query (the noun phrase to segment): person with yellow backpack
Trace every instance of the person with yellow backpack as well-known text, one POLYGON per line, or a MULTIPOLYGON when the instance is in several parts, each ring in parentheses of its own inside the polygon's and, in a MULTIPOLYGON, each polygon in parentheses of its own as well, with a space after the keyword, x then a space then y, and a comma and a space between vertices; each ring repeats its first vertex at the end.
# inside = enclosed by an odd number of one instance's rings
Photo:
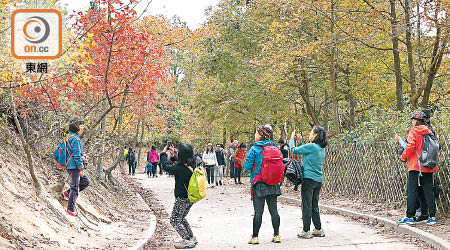
POLYGON ((168 158, 168 153, 173 156, 175 151, 174 145, 166 146, 160 157, 160 163, 163 169, 170 174, 174 175, 175 179, 175 187, 174 191, 175 199, 173 210, 170 219, 171 224, 180 236, 182 240, 173 244, 176 249, 191 248, 196 246, 198 242, 196 237, 194 236, 190 226, 185 217, 186 217, 194 203, 202 199, 206 196, 206 178, 205 173, 201 166, 197 166, 196 158, 194 156, 193 150, 191 145, 186 143, 181 143, 178 147, 178 159, 173 165, 168 158))

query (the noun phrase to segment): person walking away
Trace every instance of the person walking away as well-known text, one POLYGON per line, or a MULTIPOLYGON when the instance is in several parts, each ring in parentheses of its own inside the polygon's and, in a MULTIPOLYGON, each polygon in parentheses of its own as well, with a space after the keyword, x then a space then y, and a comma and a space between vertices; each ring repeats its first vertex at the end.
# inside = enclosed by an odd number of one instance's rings
POLYGON ((188 191, 189 182, 193 172, 186 166, 190 166, 194 170, 197 164, 193 154, 193 150, 190 144, 185 143, 181 143, 178 148, 178 161, 174 164, 169 161, 168 154, 175 155, 175 149, 173 145, 165 147, 163 152, 161 153, 160 162, 161 165, 165 171, 175 176, 175 188, 174 190, 175 200, 172 213, 170 219, 170 223, 180 236, 182 240, 174 244, 174 247, 178 249, 191 248, 195 247, 198 242, 191 229, 186 217, 190 210, 193 204, 188 198, 188 191))
POLYGON ((216 186, 220 185, 220 186, 224 185, 222 183, 223 178, 224 170, 226 166, 226 162, 225 155, 223 148, 224 147, 220 144, 216 144, 216 150, 215 152, 218 165, 215 172, 216 180, 216 186))
MULTIPOLYGON (((429 217, 426 222, 427 224, 432 225, 436 223, 435 213, 436 215, 436 208, 435 197, 433 191, 433 173, 438 171, 438 165, 432 169, 422 166, 421 166, 419 158, 423 150, 423 136, 426 135, 433 134, 432 130, 428 127, 424 120, 425 114, 421 111, 414 111, 411 117, 412 128, 407 131, 407 144, 401 156, 402 160, 407 162, 408 177, 407 184, 407 206, 406 217, 396 223, 400 225, 407 224, 416 224, 412 217, 415 215, 418 189, 419 185, 422 187, 428 209, 429 217)), ((401 140, 400 136, 396 136, 397 142, 401 140)), ((421 204, 422 208, 426 204, 421 204)))
POLYGON ((208 143, 206 151, 203 154, 202 160, 204 162, 207 175, 208 184, 212 184, 211 188, 212 187, 214 187, 214 175, 215 167, 218 166, 216 155, 213 149, 213 147, 211 143, 208 143))
POLYGON ((152 145, 151 150, 148 155, 148 160, 152 165, 152 173, 153 177, 158 177, 157 174, 157 168, 159 160, 159 155, 157 151, 156 150, 156 146, 152 145))
POLYGON ((69 126, 69 137, 67 150, 68 150, 69 155, 73 155, 69 160, 68 164, 66 169, 70 177, 70 187, 67 191, 63 192, 64 198, 68 200, 68 205, 66 213, 72 216, 78 216, 76 209, 76 201, 79 193, 87 188, 90 184, 89 178, 85 175, 84 171, 87 166, 87 160, 83 156, 83 150, 82 143, 80 137, 83 133, 84 129, 84 121, 78 118, 72 120, 69 126))
POLYGON ((236 149, 239 144, 239 141, 235 140, 230 144, 229 152, 230 170, 230 178, 234 179, 234 171, 235 173, 234 166, 234 154, 236 149))
MULTIPOLYGON (((318 204, 319 200, 319 196, 323 181, 323 166, 325 158, 325 148, 328 144, 328 141, 325 129, 320 126, 314 126, 310 132, 308 139, 309 143, 293 148, 293 155, 303 155, 302 164, 303 162, 303 180, 301 189, 302 203, 302 213, 303 229, 301 233, 297 235, 300 238, 304 238, 309 239, 313 237, 324 237, 325 235, 321 222, 318 204), (310 232, 311 218, 315 228, 312 233, 310 232)), ((291 146, 294 146, 294 132, 291 137, 290 142, 291 146)), ((298 142, 302 142, 302 136, 299 134, 296 135, 298 142)))
POLYGON ((244 163, 244 161, 246 158, 246 145, 243 143, 241 143, 237 148, 234 154, 234 176, 235 184, 243 184, 241 181, 241 174, 244 163))
POLYGON ((281 151, 283 155, 283 158, 289 158, 289 154, 288 147, 283 139, 281 139, 277 142, 279 143, 279 148, 281 151))
POLYGON ((136 156, 132 148, 129 148, 128 153, 126 157, 126 158, 128 162, 129 170, 129 175, 133 174, 132 175, 134 176, 135 175, 136 161, 136 156))
MULTIPOLYGON (((272 140, 273 130, 270 125, 266 124, 259 127, 255 133, 255 144, 250 149, 246 158, 244 168, 250 172, 251 190, 254 210, 253 225, 253 232, 248 244, 259 244, 258 234, 262 223, 262 217, 264 210, 264 204, 267 203, 272 222, 274 232, 272 242, 277 243, 281 242, 279 233, 280 219, 277 208, 277 197, 281 195, 280 184, 272 185, 268 185, 262 181, 261 172, 261 168, 263 160, 263 148, 269 145, 275 146, 272 140)), ((241 151, 242 145, 237 149, 241 151)))

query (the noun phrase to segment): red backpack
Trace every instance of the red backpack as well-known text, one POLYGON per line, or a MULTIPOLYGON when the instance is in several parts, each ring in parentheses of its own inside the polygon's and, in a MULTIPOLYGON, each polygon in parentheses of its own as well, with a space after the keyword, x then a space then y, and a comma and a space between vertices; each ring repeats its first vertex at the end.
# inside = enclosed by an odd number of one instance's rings
POLYGON ((269 145, 265 147, 259 146, 263 149, 262 154, 261 175, 262 181, 268 185, 275 185, 281 183, 284 177, 285 167, 282 161, 283 157, 282 152, 275 146, 269 145))

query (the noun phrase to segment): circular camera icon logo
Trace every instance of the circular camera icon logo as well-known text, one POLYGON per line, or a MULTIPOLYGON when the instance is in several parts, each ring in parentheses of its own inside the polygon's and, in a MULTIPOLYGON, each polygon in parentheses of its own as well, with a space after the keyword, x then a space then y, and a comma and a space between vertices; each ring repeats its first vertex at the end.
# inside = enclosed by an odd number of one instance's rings
POLYGON ((50 31, 50 26, 48 22, 43 18, 38 16, 34 16, 29 18, 28 18, 24 25, 23 26, 23 33, 27 41, 34 44, 38 44, 43 42, 49 37, 50 31))

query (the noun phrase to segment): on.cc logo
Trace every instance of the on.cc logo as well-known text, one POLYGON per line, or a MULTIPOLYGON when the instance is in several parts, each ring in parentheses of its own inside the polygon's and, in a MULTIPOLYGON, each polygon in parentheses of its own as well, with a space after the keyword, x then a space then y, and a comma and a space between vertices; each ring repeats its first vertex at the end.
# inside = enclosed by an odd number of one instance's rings
POLYGON ((12 54, 15 58, 22 59, 56 59, 61 55, 62 49, 62 15, 58 10, 50 9, 18 9, 13 12, 11 16, 11 44, 12 54))
POLYGON ((38 16, 34 16, 30 18, 25 23, 23 28, 23 32, 26 40, 32 43, 36 44, 44 42, 48 37, 50 33, 50 28, 49 23, 43 18, 38 16), (30 29, 31 31, 33 33, 30 33, 30 29))

